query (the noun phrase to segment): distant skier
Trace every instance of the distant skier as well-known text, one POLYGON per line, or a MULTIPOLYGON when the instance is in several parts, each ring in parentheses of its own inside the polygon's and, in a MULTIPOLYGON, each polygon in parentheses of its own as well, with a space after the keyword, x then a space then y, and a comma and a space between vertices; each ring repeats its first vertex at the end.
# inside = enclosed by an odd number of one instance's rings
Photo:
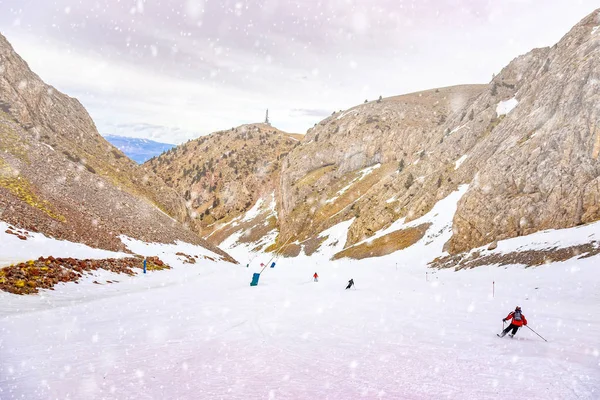
POLYGON ((525 317, 521 311, 521 307, 517 306, 515 311, 509 313, 507 317, 503 319, 503 323, 511 318, 511 322, 508 327, 503 330, 501 334, 496 334, 500 337, 504 337, 508 332, 512 330, 512 333, 508 335, 512 338, 516 333, 521 326, 527 325, 527 321, 525 317))
POLYGON ((354 286, 354 282, 353 279, 350 279, 346 288, 345 288, 346 290, 349 289, 354 286))
POLYGON ((313 276, 314 280, 314 282, 318 282, 318 274, 315 272, 313 276))

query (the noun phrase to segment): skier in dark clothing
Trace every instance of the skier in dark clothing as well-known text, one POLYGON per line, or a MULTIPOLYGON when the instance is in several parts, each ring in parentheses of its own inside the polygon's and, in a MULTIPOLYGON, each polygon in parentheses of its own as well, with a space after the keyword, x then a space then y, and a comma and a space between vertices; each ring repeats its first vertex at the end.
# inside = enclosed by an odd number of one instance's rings
POLYGON ((352 288, 350 287, 354 286, 354 282, 353 279, 350 279, 346 288, 345 288, 346 290, 352 288))
POLYGON ((508 327, 503 330, 501 334, 496 334, 500 337, 504 337, 508 332, 512 330, 512 333, 508 335, 512 338, 516 333, 521 326, 527 325, 527 321, 525 317, 521 311, 521 307, 517 306, 515 311, 509 313, 507 317, 503 319, 503 323, 511 318, 511 322, 508 327))

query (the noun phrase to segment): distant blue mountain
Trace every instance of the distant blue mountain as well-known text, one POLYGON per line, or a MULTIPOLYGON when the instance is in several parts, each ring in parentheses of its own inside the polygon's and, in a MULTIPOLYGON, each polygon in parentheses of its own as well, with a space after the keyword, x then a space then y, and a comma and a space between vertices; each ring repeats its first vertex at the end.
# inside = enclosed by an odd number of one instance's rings
POLYGON ((142 139, 119 136, 112 135, 108 135, 103 137, 130 158, 139 164, 141 164, 153 157, 158 155, 176 146, 172 144, 162 143, 146 139, 142 139))

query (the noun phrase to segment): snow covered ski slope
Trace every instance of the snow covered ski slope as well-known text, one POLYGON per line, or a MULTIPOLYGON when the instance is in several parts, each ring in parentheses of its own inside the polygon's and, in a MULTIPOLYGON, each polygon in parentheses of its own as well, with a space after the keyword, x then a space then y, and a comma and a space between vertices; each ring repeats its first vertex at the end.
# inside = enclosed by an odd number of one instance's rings
MULTIPOLYGON (((427 269, 426 262, 438 254, 450 234, 449 224, 462 190, 439 203, 425 219, 434 223, 423 239, 413 246, 385 257, 360 260, 329 260, 343 245, 350 220, 331 228, 321 250, 310 257, 279 259, 275 268, 266 268, 257 287, 250 287, 251 276, 270 255, 234 254, 241 264, 202 262, 186 266, 173 254, 178 246, 160 248, 160 256, 175 268, 131 277, 108 275, 119 284, 95 286, 90 277, 80 283, 57 286, 56 290, 29 297, 0 293, 0 399, 375 399, 599 399, 600 395, 600 292, 599 256, 527 268, 516 266, 487 266, 460 271, 427 269), (504 317, 519 304, 531 327, 549 340, 545 342, 528 329, 521 329, 514 339, 497 337, 504 317), (355 279, 355 289, 343 290, 349 278, 355 279), (316 284, 311 277, 316 271, 320 279, 316 284)), ((497 252, 517 248, 555 246, 557 238, 596 239, 597 226, 592 225, 567 231, 551 231, 499 243, 497 252)), ((148 251, 143 244, 132 242, 137 251, 148 251)))
POLYGON ((265 270, 258 287, 249 287, 251 274, 243 265, 180 266, 174 270, 125 279, 117 286, 71 285, 42 296, 18 297, 2 293, 3 315, 0 319, 0 398, 147 399, 328 399, 381 398, 404 399, 433 399, 448 398, 487 399, 512 397, 532 399, 597 399, 600 392, 600 337, 598 260, 594 258, 531 269, 484 267, 467 271, 442 271, 425 275, 425 269, 390 260, 372 263, 342 262, 317 266, 295 260, 280 260, 276 268, 265 270), (550 341, 546 343, 527 330, 520 330, 515 339, 497 339, 503 316, 520 304, 532 327, 550 341), (350 277, 356 281, 356 290, 343 290, 350 277), (27 299, 30 311, 16 313, 27 299), (311 282, 315 270, 320 274, 319 283, 311 282), (497 290, 492 299, 492 280, 497 290))

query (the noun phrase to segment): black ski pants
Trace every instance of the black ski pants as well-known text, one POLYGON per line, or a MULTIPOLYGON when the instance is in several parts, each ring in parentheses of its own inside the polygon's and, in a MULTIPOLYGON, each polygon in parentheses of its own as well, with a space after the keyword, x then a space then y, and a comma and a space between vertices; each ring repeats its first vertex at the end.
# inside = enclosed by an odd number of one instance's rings
POLYGON ((503 333, 503 337, 505 335, 512 329, 512 335, 515 335, 519 328, 520 327, 511 323, 508 327, 504 329, 503 333))

